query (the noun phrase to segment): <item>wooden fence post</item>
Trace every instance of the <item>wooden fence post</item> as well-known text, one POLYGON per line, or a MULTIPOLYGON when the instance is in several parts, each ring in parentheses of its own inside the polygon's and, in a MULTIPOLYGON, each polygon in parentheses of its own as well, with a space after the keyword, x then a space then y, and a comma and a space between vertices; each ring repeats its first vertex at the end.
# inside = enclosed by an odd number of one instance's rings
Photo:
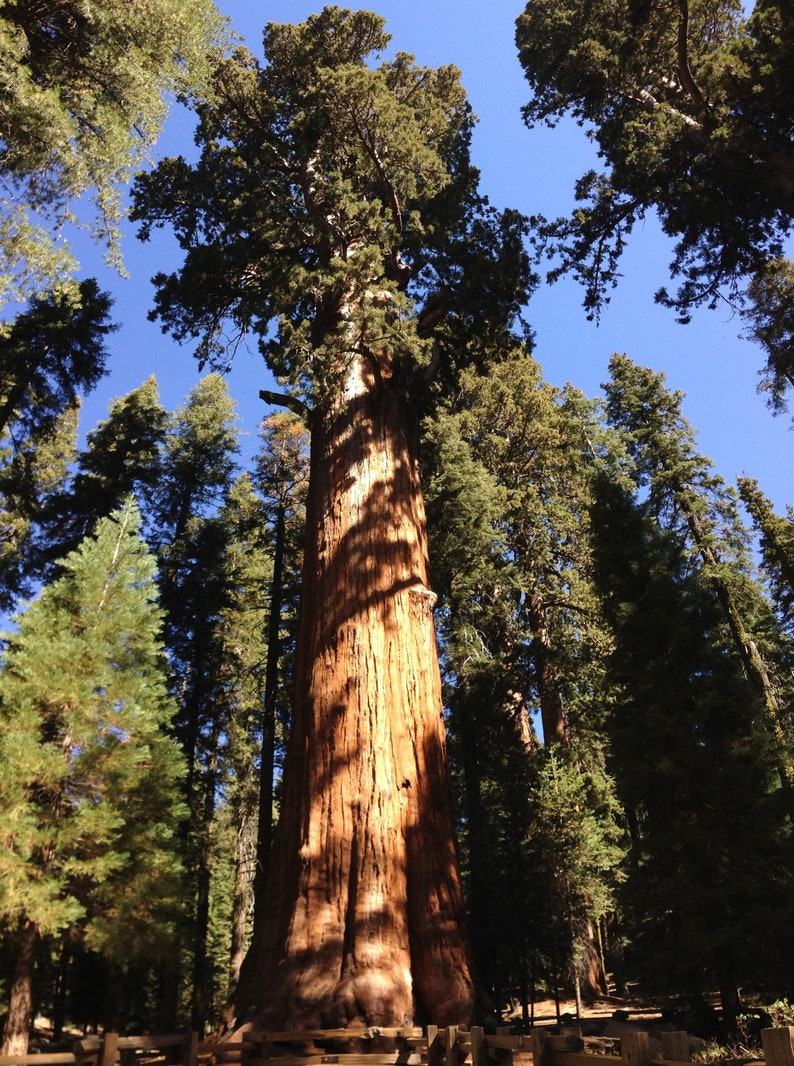
POLYGON ((690 1051, 688 1035, 686 1031, 663 1031, 661 1035, 662 1045, 662 1057, 668 1060, 684 1062, 690 1061, 690 1051))
POLYGON ((645 1031, 638 1030, 624 1033, 620 1036, 622 1066, 650 1066, 649 1034, 645 1031))
POLYGON ((794 1028, 789 1027, 763 1029, 761 1033, 764 1056, 768 1066, 794 1066, 794 1028))
POLYGON ((441 1066, 441 1053, 438 1029, 437 1025, 428 1025, 426 1029, 427 1049, 427 1060, 428 1066, 441 1066))
POLYGON ((448 1026, 445 1031, 444 1050, 445 1062, 445 1066, 458 1066, 460 1058, 458 1043, 458 1026, 448 1026))
POLYGON ((97 1066, 114 1066, 118 1056, 118 1048, 119 1034, 114 1032, 105 1032, 101 1041, 97 1062, 97 1066))
POLYGON ((473 1025, 470 1031, 471 1045, 471 1066, 486 1066, 487 1062, 487 1056, 485 1044, 485 1035, 483 1027, 473 1025))
POLYGON ((196 1031, 186 1032, 182 1047, 181 1066, 198 1066, 198 1057, 199 1035, 196 1031))
POLYGON ((546 1053, 546 1043, 547 1031, 544 1027, 533 1026, 531 1030, 531 1035, 533 1066, 547 1066, 548 1056, 546 1053))

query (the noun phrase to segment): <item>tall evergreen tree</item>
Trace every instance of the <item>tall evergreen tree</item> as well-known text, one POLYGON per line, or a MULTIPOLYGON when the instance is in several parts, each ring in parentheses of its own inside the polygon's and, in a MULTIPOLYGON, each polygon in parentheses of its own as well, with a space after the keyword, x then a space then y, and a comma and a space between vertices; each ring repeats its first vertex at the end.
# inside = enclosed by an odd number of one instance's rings
POLYGON ((309 411, 312 445, 301 621, 296 658, 296 698, 268 896, 269 920, 252 946, 238 986, 238 1017, 283 1025, 400 1024, 419 1007, 442 1024, 469 1018, 474 997, 465 941, 445 763, 440 687, 427 568, 425 523, 416 452, 415 410, 432 367, 469 356, 508 327, 526 296, 527 264, 522 245, 525 222, 515 214, 493 212, 478 198, 467 150, 472 118, 455 68, 420 68, 404 52, 373 66, 389 45, 381 18, 330 6, 298 26, 269 24, 264 33, 264 64, 243 52, 216 69, 217 103, 199 109, 199 161, 167 160, 136 184, 134 213, 145 237, 153 226, 171 225, 186 255, 180 271, 157 279, 157 313, 176 338, 198 340, 200 357, 224 359, 228 335, 253 330, 271 367, 288 391, 283 403, 309 411), (444 317, 435 353, 429 332, 444 317))
POLYGON ((768 726, 779 744, 781 772, 790 787, 794 782, 794 767, 789 756, 781 716, 787 701, 770 670, 764 636, 775 642, 774 621, 753 569, 749 538, 739 516, 736 495, 713 470, 711 462, 697 451, 694 431, 682 413, 683 396, 666 388, 663 375, 636 365, 624 355, 614 355, 610 362, 610 380, 605 387, 607 419, 620 430, 634 464, 637 485, 648 490, 650 504, 666 528, 679 530, 699 558, 703 574, 714 590, 736 650, 749 680, 764 701, 768 726))
POLYGON ((74 401, 43 433, 35 429, 26 436, 20 436, 11 443, 9 433, 0 435, 0 568, 0 609, 7 612, 17 607, 20 596, 31 593, 37 581, 41 580, 49 557, 48 516, 50 511, 63 496, 69 482, 69 468, 75 456, 80 401, 74 401))
POLYGON ((74 473, 69 483, 42 507, 41 522, 50 560, 73 548, 93 529, 100 518, 106 517, 132 493, 140 501, 146 522, 149 502, 162 474, 162 453, 169 416, 159 401, 156 379, 151 376, 138 388, 110 403, 107 417, 87 434, 86 447, 77 453, 74 473))
POLYGON ((259 772, 260 776, 255 890, 255 922, 267 921, 264 894, 272 847, 274 824, 274 779, 277 735, 288 719, 291 691, 284 691, 291 680, 284 669, 285 647, 285 620, 289 634, 294 642, 298 611, 301 553, 305 530, 305 499, 309 473, 309 443, 308 432, 302 420, 288 411, 272 415, 262 422, 261 447, 256 459, 256 483, 264 504, 264 511, 272 539, 272 575, 267 636, 265 696, 262 718, 262 742, 259 772))
POLYGON ((80 283, 77 289, 35 298, 13 322, 0 327, 0 432, 13 422, 21 436, 27 436, 34 430, 44 434, 60 414, 75 398, 92 390, 105 372, 106 338, 116 327, 109 321, 110 297, 100 290, 96 280, 90 279, 80 283))
POLYGON ((748 477, 739 478, 738 487, 742 500, 750 513, 760 537, 760 548, 766 572, 769 576, 775 604, 789 635, 794 635, 794 509, 789 505, 785 518, 776 514, 770 501, 760 489, 756 480, 748 477))
MULTIPOLYGON (((442 642, 453 749, 460 777, 474 946, 481 972, 499 998, 491 976, 512 981, 526 1007, 528 986, 535 975, 559 981, 573 955, 590 953, 593 967, 579 967, 592 993, 599 993, 600 953, 586 942, 587 921, 571 922, 573 904, 567 896, 556 939, 548 935, 563 895, 548 891, 554 852, 542 826, 549 823, 549 805, 538 798, 566 792, 541 785, 553 763, 558 776, 571 775, 567 786, 588 796, 587 814, 611 843, 619 835, 614 823, 615 803, 598 739, 601 723, 604 627, 592 582, 587 537, 591 451, 604 448, 604 433, 590 404, 570 389, 561 393, 544 383, 538 365, 527 352, 515 348, 508 359, 493 360, 482 373, 464 372, 447 411, 436 416, 427 433, 428 509, 435 584, 442 596, 442 642), (528 713, 540 718, 545 749, 532 736, 528 713)), ((590 870, 590 880, 569 878, 568 889, 580 894, 575 910, 589 919, 600 918, 618 853, 613 848, 611 865, 590 870)))
POLYGON ((226 704, 227 738, 225 754, 224 806, 228 809, 235 832, 233 863, 234 883, 229 898, 228 942, 222 980, 216 983, 226 1006, 230 990, 236 986, 252 926, 255 875, 257 871, 258 832, 263 774, 273 774, 272 759, 268 767, 266 753, 269 664, 269 636, 273 607, 272 589, 275 564, 267 526, 263 522, 263 502, 247 473, 234 484, 222 513, 227 533, 224 557, 232 593, 222 618, 225 649, 225 669, 217 698, 226 704))
POLYGON ((625 811, 632 844, 624 902, 627 923, 633 926, 635 965, 645 973, 646 983, 702 991, 703 965, 708 965, 720 989, 726 1027, 735 1023, 739 985, 773 974, 778 942, 788 925, 789 831, 774 770, 779 751, 758 723, 763 717, 763 698, 744 673, 739 654, 728 633, 708 575, 692 563, 689 547, 679 530, 660 528, 650 501, 640 503, 624 488, 604 477, 594 503, 596 574, 616 644, 608 662, 613 691, 608 722, 610 764, 625 811))
POLYGON ((191 970, 192 1026, 202 1031, 209 1010, 211 977, 206 947, 210 896, 210 846, 216 794, 221 771, 221 747, 227 722, 227 706, 222 697, 227 655, 223 619, 233 593, 225 558, 228 530, 221 513, 235 478, 238 448, 235 407, 222 376, 214 372, 201 379, 172 418, 165 434, 158 482, 150 492, 151 538, 158 554, 162 603, 165 613, 164 639, 169 653, 172 690, 179 704, 174 729, 187 763, 186 795, 191 816, 185 830, 189 839, 194 892, 192 939, 184 969, 191 970))
POLYGON ((68 929, 84 938, 86 945, 108 954, 166 950, 170 923, 179 898, 180 860, 172 826, 181 815, 178 787, 183 768, 179 753, 168 733, 174 708, 166 689, 160 632, 162 616, 155 602, 154 561, 139 536, 140 517, 134 503, 99 523, 96 533, 62 562, 63 574, 17 618, 18 631, 7 635, 0 684, 0 911, 5 921, 16 925, 17 962, 4 1036, 4 1053, 24 1053, 27 1047, 32 976, 37 947, 43 937, 68 929))
POLYGON ((6 535, 0 554, 0 601, 5 611, 14 606, 17 598, 39 580, 48 547, 37 526, 44 521, 51 499, 63 491, 67 468, 73 458, 77 410, 81 397, 95 387, 104 372, 107 336, 116 328, 109 321, 110 298, 91 279, 70 290, 35 298, 13 323, 0 325, 0 503, 6 535))

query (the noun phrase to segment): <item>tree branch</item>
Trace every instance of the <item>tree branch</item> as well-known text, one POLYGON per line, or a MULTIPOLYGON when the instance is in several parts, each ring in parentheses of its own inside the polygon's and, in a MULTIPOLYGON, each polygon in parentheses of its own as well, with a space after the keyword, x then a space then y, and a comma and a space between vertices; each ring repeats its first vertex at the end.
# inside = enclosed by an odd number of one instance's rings
POLYGON ((271 405, 284 407, 291 410, 307 422, 311 414, 311 408, 300 399, 289 394, 284 394, 262 389, 259 393, 260 398, 266 403, 271 405))

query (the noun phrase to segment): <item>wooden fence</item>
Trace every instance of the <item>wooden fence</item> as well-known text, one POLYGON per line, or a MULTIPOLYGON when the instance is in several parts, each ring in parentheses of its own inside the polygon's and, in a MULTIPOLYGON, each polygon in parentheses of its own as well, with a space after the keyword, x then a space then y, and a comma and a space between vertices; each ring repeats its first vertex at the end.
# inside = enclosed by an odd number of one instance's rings
MULTIPOLYGON (((238 1063, 242 1066, 513 1066, 517 1059, 524 1066, 619 1066, 676 1066, 690 1060, 689 1038, 685 1032, 660 1032, 653 1041, 646 1030, 628 1031, 611 1040, 583 1038, 579 1028, 556 1030, 537 1026, 527 1036, 504 1033, 492 1035, 477 1027, 467 1031, 430 1026, 425 1028, 245 1032, 241 1041, 200 1041, 197 1032, 161 1035, 121 1036, 113 1032, 76 1041, 71 1052, 33 1053, 21 1056, 0 1056, 0 1066, 130 1066, 207 1066, 211 1063, 238 1063), (333 1051, 340 1042, 357 1050, 333 1051), (656 1041, 661 1040, 661 1055, 656 1041)), ((794 1027, 762 1030, 763 1054, 753 1066, 794 1066, 794 1027)))

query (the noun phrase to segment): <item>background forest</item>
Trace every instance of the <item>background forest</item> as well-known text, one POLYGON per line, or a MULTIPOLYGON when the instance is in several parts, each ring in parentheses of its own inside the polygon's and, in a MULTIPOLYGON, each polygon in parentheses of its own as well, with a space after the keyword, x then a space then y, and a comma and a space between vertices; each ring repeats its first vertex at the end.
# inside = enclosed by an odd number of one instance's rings
MULTIPOLYGON (((680 33, 669 43, 680 78, 668 101, 627 58, 626 39, 604 41, 562 3, 528 6, 517 30, 531 122, 570 112, 598 129, 610 180, 590 175, 572 222, 483 212, 466 232, 468 260, 448 266, 447 282, 466 276, 445 342, 454 355, 422 398, 422 462, 451 776, 472 953, 494 1013, 516 1009, 528 1023, 533 998, 547 992, 719 995, 728 1030, 746 1002, 789 996, 793 928, 794 511, 782 515, 750 472, 731 485, 701 452, 683 398, 656 369, 614 354, 598 396, 548 383, 535 353, 530 296, 548 251, 585 283, 586 307, 597 313, 631 224, 655 208, 679 242, 679 294, 659 297, 685 318, 696 304, 730 300, 766 353, 766 391, 781 409, 790 377, 791 274, 787 258, 791 89, 779 12, 768 4, 747 24, 731 6, 707 2, 687 13, 691 54, 682 62, 680 33), (735 163, 756 130, 764 129, 763 184, 735 163), (581 46, 565 68, 548 16, 581 46), (658 130, 651 127, 644 93, 657 93, 658 130), (688 115, 681 145, 670 113, 688 115)), ((2 137, 6 319, 0 337, 0 605, 7 619, 0 676, 0 1000, 51 1018, 57 1038, 65 1026, 206 1030, 219 1024, 262 908, 290 712, 308 470, 306 410, 299 398, 262 420, 255 448, 243 439, 225 375, 206 372, 174 411, 161 405, 157 379, 141 356, 141 385, 116 399, 83 438, 78 431, 81 402, 99 383, 115 344, 112 301, 93 279, 70 280, 63 226, 95 208, 94 233, 115 255, 127 187, 174 94, 191 99, 202 123, 197 142, 211 145, 212 58, 229 45, 209 3, 180 16, 178 2, 157 0, 171 46, 162 51, 131 6, 122 14, 114 4, 7 6, 0 12, 3 90, 10 104, 2 137), (83 32, 102 73, 97 94, 80 62, 83 32), (119 40, 136 42, 130 70, 120 60, 119 40)), ((175 161, 137 181, 135 211, 143 228, 156 226, 153 185, 188 188, 175 161)), ((652 6, 631 16, 636 40, 655 35, 652 6)), ((164 297, 158 307, 178 337, 195 336, 164 297)), ((218 357, 228 339, 217 331, 204 357, 218 357)), ((426 320, 449 308, 424 304, 426 320)))

